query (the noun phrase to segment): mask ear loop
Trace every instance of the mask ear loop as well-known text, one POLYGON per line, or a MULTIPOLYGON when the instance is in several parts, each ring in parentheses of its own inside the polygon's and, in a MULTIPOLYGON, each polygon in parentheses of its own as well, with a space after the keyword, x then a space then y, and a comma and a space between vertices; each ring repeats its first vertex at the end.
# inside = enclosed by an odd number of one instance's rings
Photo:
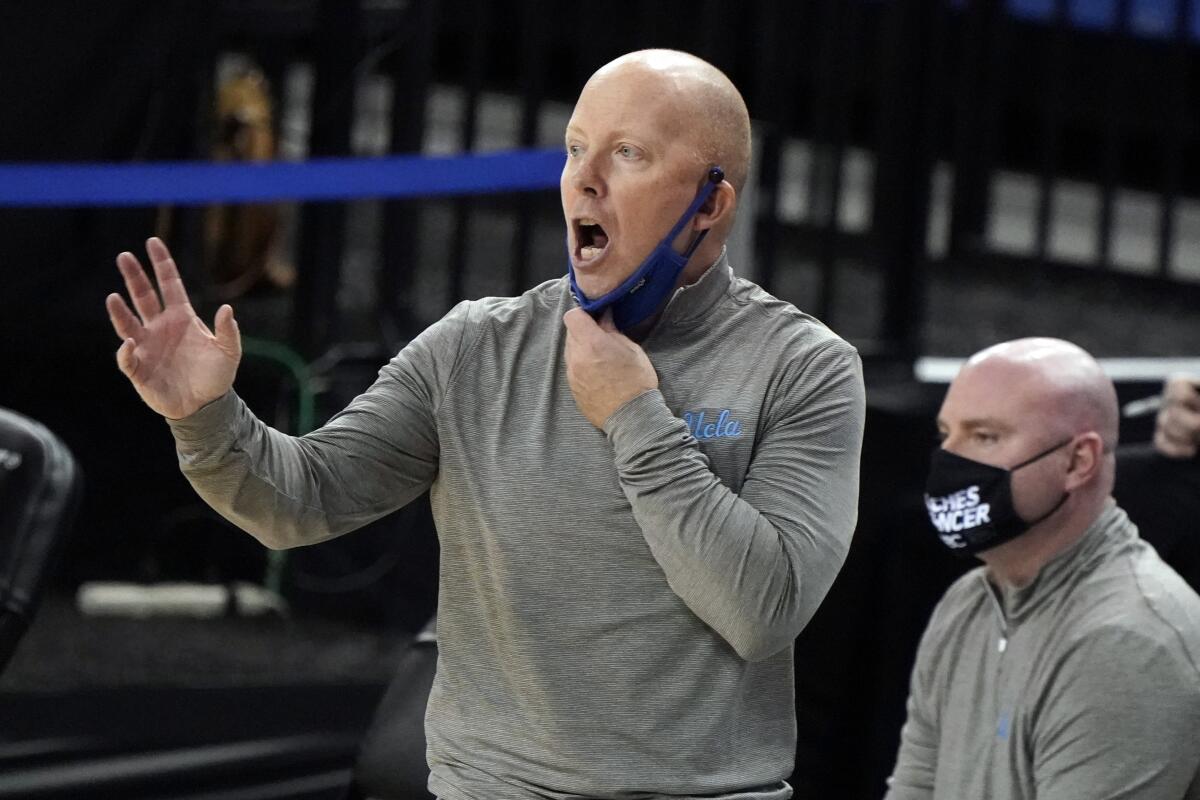
MULTIPOLYGON (((665 240, 672 243, 686 225, 690 223, 694 216, 707 201, 715 189, 725 178, 722 167, 714 166, 708 171, 706 183, 700 190, 684 214, 668 234, 665 240)), ((708 228, 697 235, 681 255, 686 260, 690 258, 708 233, 708 228)))
POLYGON ((1047 519, 1062 507, 1071 493, 1064 491, 1057 503, 1046 512, 1032 521, 1026 521, 1025 524, 1031 528, 1047 519))
MULTIPOLYGON (((1009 469, 1010 474, 1014 471, 1030 464, 1061 448, 1074 440, 1075 436, 1073 435, 1066 439, 1019 464, 1016 465, 1009 469)), ((1068 498, 1070 492, 1064 491, 1058 501, 1047 511, 1032 521, 1025 521, 1026 525, 1031 528, 1039 524, 1048 518, 1061 508, 1068 498)))
POLYGON ((1073 435, 1057 444, 1008 469, 1010 472, 1014 471, 1030 464, 1044 457, 1070 443, 1076 437, 1073 435))

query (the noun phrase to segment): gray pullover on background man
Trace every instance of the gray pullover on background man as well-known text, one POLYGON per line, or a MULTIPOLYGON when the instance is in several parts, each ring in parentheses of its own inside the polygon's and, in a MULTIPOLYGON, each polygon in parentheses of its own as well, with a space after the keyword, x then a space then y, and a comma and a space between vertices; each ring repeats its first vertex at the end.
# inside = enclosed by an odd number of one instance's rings
POLYGON ((598 431, 577 410, 565 373, 563 314, 574 306, 565 278, 548 282, 518 297, 463 302, 385 365, 373 387, 318 431, 298 439, 282 435, 259 422, 233 393, 172 424, 183 472, 212 507, 274 548, 324 541, 384 515, 429 489, 441 545, 438 670, 427 713, 431 790, 446 800, 675 797, 786 798, 795 745, 792 642, 816 610, 843 563, 855 523, 864 402, 860 365, 855 350, 816 321, 733 275, 723 256, 697 283, 678 289, 642 345, 659 375, 660 386, 623 405, 598 431))
POLYGON ((1139 535, 1123 511, 1112 502, 1075 546, 1055 557, 1029 586, 996 590, 981 566, 957 580, 937 606, 919 647, 898 761, 891 779, 887 800, 963 800, 968 797, 1025 800, 1200 800, 1200 599, 1139 535))

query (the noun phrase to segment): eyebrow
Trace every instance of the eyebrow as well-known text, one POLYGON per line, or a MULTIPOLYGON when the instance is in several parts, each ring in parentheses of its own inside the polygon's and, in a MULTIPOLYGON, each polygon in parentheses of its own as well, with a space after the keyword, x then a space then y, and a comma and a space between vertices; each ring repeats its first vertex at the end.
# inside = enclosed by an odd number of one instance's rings
MULTIPOLYGON (((996 418, 988 417, 964 419, 960 424, 969 430, 974 430, 980 428, 991 428, 1007 432, 1013 430, 1013 426, 996 418)), ((939 416, 936 421, 939 428, 948 428, 949 426, 943 418, 939 416)))

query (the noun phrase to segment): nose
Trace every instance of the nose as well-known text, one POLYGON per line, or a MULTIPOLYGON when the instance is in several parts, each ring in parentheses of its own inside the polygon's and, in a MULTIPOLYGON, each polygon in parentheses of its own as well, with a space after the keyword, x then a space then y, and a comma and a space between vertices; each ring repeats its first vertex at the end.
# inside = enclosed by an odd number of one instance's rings
POLYGON ((566 167, 570 185, 577 192, 593 197, 599 197, 604 195, 606 191, 606 184, 597 158, 590 153, 584 153, 568 159, 566 167))

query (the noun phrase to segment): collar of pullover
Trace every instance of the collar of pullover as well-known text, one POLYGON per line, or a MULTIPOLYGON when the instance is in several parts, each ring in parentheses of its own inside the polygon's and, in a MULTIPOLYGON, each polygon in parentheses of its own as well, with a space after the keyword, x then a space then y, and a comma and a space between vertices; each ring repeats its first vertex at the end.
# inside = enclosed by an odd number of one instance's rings
POLYGON ((727 251, 724 246, 718 258, 694 283, 677 288, 669 300, 656 327, 687 322, 704 317, 720 298, 727 292, 732 281, 732 270, 728 263, 727 251))
POLYGON ((1136 537, 1136 530, 1123 510, 1110 498, 1101 513, 1078 541, 1045 564, 1034 579, 1027 585, 1017 588, 1002 586, 999 592, 1005 615, 1009 623, 1017 623, 1037 609, 1047 598, 1057 595, 1071 582, 1089 572, 1096 562, 1104 559, 1114 548, 1136 537))

